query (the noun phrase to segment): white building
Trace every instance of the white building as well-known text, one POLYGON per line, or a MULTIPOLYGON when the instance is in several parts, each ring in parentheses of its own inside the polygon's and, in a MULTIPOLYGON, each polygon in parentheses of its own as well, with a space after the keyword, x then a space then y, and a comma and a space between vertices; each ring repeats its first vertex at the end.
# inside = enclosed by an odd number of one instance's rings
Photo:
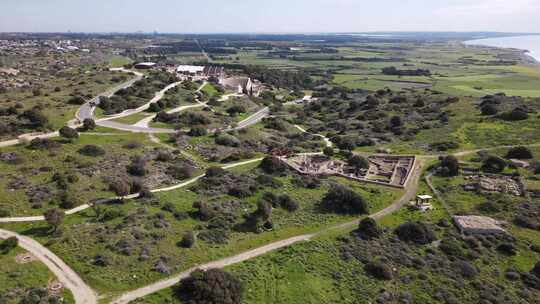
POLYGON ((157 65, 153 62, 142 62, 140 63, 136 63, 134 66, 135 68, 140 69, 150 69, 157 65))
POLYGON ((185 65, 181 65, 177 67, 176 72, 182 74, 194 75, 201 74, 203 71, 205 67, 203 66, 185 65))

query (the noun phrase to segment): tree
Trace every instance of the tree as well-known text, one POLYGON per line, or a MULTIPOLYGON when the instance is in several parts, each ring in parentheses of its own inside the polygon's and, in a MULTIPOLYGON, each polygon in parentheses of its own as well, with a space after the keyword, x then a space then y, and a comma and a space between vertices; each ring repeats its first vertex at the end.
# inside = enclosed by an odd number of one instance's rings
POLYGON ((0 244, 0 250, 3 254, 7 254, 8 253, 13 249, 18 246, 18 241, 17 237, 13 236, 6 239, 2 242, 0 244))
POLYGON ((538 277, 539 279, 540 277, 540 262, 537 262, 531 271, 531 273, 538 277))
POLYGON ((505 120, 512 121, 517 121, 524 120, 528 119, 528 113, 524 110, 518 107, 519 108, 514 108, 512 111, 504 113, 501 114, 500 117, 505 120))
POLYGON ((362 169, 368 169, 369 167, 369 162, 365 157, 358 155, 352 155, 348 160, 348 165, 354 167, 357 172, 361 170, 362 169))
POLYGON ((507 163, 505 160, 500 157, 492 155, 489 155, 484 161, 481 169, 487 172, 496 173, 502 172, 506 167, 507 163))
POLYGON ((109 185, 109 189, 114 192, 117 193, 115 194, 121 197, 121 198, 129 194, 131 189, 129 183, 122 179, 116 179, 109 185))
POLYGON ((369 217, 367 217, 360 221, 357 231, 356 229, 357 236, 358 235, 363 239, 371 239, 380 237, 382 235, 382 231, 378 226, 376 222, 373 218, 369 217))
POLYGON ((45 219, 50 226, 52 226, 53 230, 51 231, 55 232, 57 231, 59 226, 62 224, 64 217, 65 213, 60 210, 56 208, 46 211, 44 214, 45 219))
POLYGON ((171 165, 171 166, 167 168, 167 174, 168 174, 175 178, 180 180, 185 179, 192 177, 194 172, 194 168, 188 165, 183 164, 185 165, 171 165))
POLYGON ((267 221, 270 220, 272 213, 272 207, 271 203, 264 200, 259 200, 258 202, 257 209, 254 214, 258 217, 262 219, 263 221, 267 221))
POLYGON ((132 160, 131 164, 127 166, 127 172, 132 175, 137 176, 145 176, 147 173, 146 164, 146 160, 141 156, 135 156, 132 160))
POLYGON ((517 146, 519 147, 514 147, 510 149, 507 153, 505 157, 507 159, 533 159, 533 155, 531 151, 531 150, 526 147, 522 146, 517 146))
POLYGON ((392 129, 401 127, 403 124, 401 117, 397 116, 392 116, 390 120, 390 128, 392 129))
POLYGON ((410 242, 423 245, 433 242, 436 238, 433 232, 429 227, 429 226, 421 222, 407 222, 395 228, 395 232, 401 241, 410 242))
POLYGON ((225 133, 225 134, 218 135, 215 139, 215 143, 219 145, 227 146, 232 147, 236 147, 240 146, 241 143, 239 139, 232 135, 228 134, 225 133))
POLYGON ((368 213, 368 207, 367 203, 362 196, 355 192, 351 189, 343 185, 335 184, 325 195, 322 202, 323 206, 330 210, 340 213, 351 214, 363 214, 368 213))
POLYGON ((377 279, 384 280, 391 280, 393 277, 392 271, 390 267, 381 263, 382 262, 370 262, 366 264, 364 268, 366 272, 377 279))
POLYGON ((195 243, 195 234, 191 231, 189 231, 184 234, 181 241, 180 242, 180 246, 186 248, 192 248, 195 243))
POLYGON ((278 200, 279 206, 286 210, 290 212, 293 212, 299 209, 299 205, 298 202, 293 199, 288 195, 287 194, 283 194, 278 197, 278 200))
POLYGON ((149 106, 148 111, 151 112, 157 113, 161 111, 162 111, 162 109, 158 103, 151 103, 149 106))
POLYGON ((63 126, 59 131, 60 136, 61 136, 67 139, 75 139, 79 137, 79 136, 78 132, 74 129, 67 126, 63 126))
POLYGON ((186 304, 238 304, 242 303, 243 293, 244 290, 242 282, 230 274, 220 269, 210 269, 205 271, 201 270, 194 270, 189 277, 183 279, 175 286, 174 291, 175 295, 186 304))
POLYGON ((449 156, 442 157, 440 158, 441 164, 440 162, 441 171, 440 169, 440 174, 444 176, 457 176, 459 173, 459 162, 457 158, 451 155, 447 155, 449 156))
POLYGON ((205 173, 206 177, 218 177, 223 176, 227 174, 227 171, 224 169, 220 167, 214 166, 210 166, 212 167, 208 167, 205 173))
POLYGON ((283 173, 283 172, 287 170, 287 165, 284 164, 279 158, 271 156, 267 156, 262 160, 260 165, 259 166, 262 170, 269 174, 283 173))
POLYGON ((188 133, 188 135, 194 137, 198 137, 207 135, 208 131, 206 130, 208 129, 203 126, 193 126, 188 133))
POLYGON ((336 144, 340 150, 353 151, 356 146, 356 142, 350 137, 339 137, 338 136, 336 144))
POLYGON ((334 155, 334 149, 331 147, 325 147, 323 150, 323 154, 328 157, 330 158, 331 157, 334 155))
POLYGON ((24 111, 20 116, 19 114, 19 118, 23 118, 28 120, 29 121, 31 126, 35 128, 43 128, 47 126, 49 122, 47 117, 41 112, 38 109, 34 108, 29 110, 24 111))
POLYGON ((86 131, 90 130, 94 130, 96 126, 96 124, 94 120, 90 118, 87 118, 83 120, 83 129, 86 131))
POLYGON ((481 111, 482 115, 491 116, 489 115, 494 115, 498 113, 498 110, 496 106, 492 104, 487 104, 481 107, 481 111))

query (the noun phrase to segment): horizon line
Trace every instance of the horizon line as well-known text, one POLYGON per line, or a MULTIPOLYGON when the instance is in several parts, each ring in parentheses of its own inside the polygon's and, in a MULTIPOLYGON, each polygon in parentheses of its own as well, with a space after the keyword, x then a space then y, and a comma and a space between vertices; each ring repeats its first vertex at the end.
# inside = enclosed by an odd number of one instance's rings
POLYGON ((443 31, 445 30, 437 31, 405 31, 401 30, 391 31, 367 31, 323 32, 273 32, 269 31, 251 32, 176 32, 162 32, 155 30, 157 31, 133 31, 129 32, 125 31, 110 31, 106 32, 102 31, 0 31, 0 34, 154 34, 177 35, 247 35, 334 35, 339 34, 343 35, 352 34, 373 34, 396 33, 404 34, 421 33, 429 33, 440 34, 444 33, 461 34, 474 34, 479 33, 502 34, 536 35, 540 35, 540 32, 513 32, 491 31, 473 30, 475 31, 443 31))

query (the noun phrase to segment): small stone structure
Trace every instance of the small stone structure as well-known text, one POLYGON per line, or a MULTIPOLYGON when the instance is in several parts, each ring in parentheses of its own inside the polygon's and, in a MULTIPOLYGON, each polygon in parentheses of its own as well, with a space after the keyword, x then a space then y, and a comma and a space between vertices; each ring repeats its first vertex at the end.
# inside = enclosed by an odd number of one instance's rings
POLYGON ((515 166, 520 168, 524 168, 526 169, 530 167, 530 163, 528 161, 517 159, 510 159, 509 161, 515 166))
POLYGON ((462 233, 467 234, 500 234, 507 232, 501 227, 501 223, 498 221, 489 217, 481 216, 472 216, 454 216, 453 219, 455 224, 462 233))
POLYGON ((518 178, 514 178, 500 175, 473 175, 466 178, 468 180, 472 180, 473 183, 465 185, 464 188, 466 190, 479 190, 488 192, 492 192, 505 193, 517 196, 522 196, 524 193, 524 186, 522 182, 518 178))
POLYGON ((417 210, 424 212, 434 209, 432 203, 431 205, 430 200, 434 198, 433 197, 429 195, 418 195, 415 201, 410 202, 411 207, 417 210))
POLYGON ((291 157, 281 156, 279 158, 293 169, 302 174, 311 175, 332 175, 345 177, 354 180, 373 183, 401 188, 404 188, 413 169, 415 164, 415 156, 397 156, 375 155, 368 157, 369 165, 368 169, 357 170, 342 161, 329 159, 325 156, 321 155, 300 155, 291 157))

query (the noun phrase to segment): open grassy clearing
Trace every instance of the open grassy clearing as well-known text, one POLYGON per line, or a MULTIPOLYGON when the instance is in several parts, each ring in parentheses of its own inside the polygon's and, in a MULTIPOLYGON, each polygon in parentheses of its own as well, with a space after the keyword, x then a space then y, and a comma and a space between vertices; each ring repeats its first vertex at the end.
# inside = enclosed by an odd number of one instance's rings
MULTIPOLYGON (((39 261, 35 260, 28 262, 22 262, 21 257, 28 252, 16 247, 7 254, 0 254, 0 263, 2 270, 0 273, 0 300, 4 301, 8 304, 15 303, 20 303, 27 293, 30 288, 46 288, 56 280, 55 276, 48 270, 46 266, 39 261)), ((67 290, 63 290, 57 295, 64 298, 65 303, 74 303, 71 293, 67 290)))
POLYGON ((111 67, 116 68, 122 67, 133 62, 130 58, 124 56, 116 55, 109 55, 107 58, 108 62, 111 67))
POLYGON ((145 112, 142 112, 119 118, 113 120, 113 121, 126 124, 134 124, 147 117, 153 115, 152 113, 145 112))

